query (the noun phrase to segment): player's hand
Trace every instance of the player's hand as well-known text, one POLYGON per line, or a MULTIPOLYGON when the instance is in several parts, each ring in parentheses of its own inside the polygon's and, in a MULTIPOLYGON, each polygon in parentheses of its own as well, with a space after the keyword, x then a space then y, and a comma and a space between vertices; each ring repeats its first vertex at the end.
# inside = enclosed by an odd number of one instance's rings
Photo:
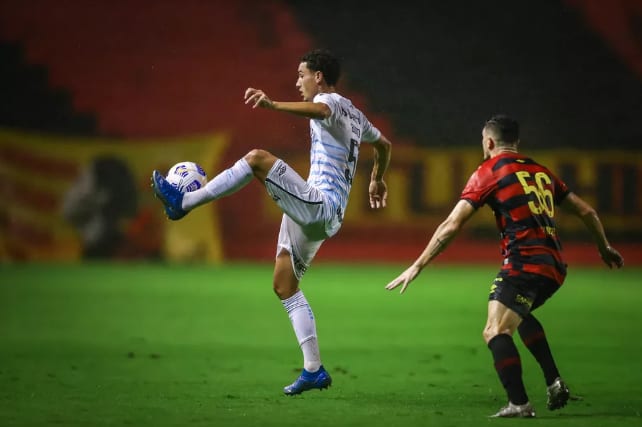
POLYGON ((387 193, 387 187, 386 183, 382 180, 382 181, 371 180, 369 186, 369 199, 371 208, 375 209, 382 208, 386 207, 387 193))
POLYGON ((610 246, 606 246, 604 249, 600 249, 600 254, 602 259, 609 268, 613 268, 613 265, 620 269, 623 265, 623 258, 617 250, 610 246))
POLYGON ((270 108, 270 109, 274 107, 274 103, 262 90, 253 88, 247 88, 244 97, 246 105, 252 104, 252 108, 260 107, 265 108, 270 108))
POLYGON ((404 293, 410 283, 418 276, 421 271, 419 267, 414 264, 408 268, 399 276, 384 287, 388 290, 391 290, 396 288, 401 285, 400 294, 404 293))

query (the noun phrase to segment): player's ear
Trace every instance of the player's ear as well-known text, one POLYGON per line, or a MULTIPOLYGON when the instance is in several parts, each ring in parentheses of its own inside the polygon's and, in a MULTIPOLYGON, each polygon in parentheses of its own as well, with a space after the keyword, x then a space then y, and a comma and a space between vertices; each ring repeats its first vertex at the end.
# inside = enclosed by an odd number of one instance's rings
POLYGON ((489 151, 494 149, 496 145, 496 144, 493 138, 491 137, 490 136, 487 140, 487 148, 489 151))
POLYGON ((324 77, 322 72, 320 71, 315 71, 315 76, 314 74, 315 82, 315 83, 319 84, 323 81, 324 77))

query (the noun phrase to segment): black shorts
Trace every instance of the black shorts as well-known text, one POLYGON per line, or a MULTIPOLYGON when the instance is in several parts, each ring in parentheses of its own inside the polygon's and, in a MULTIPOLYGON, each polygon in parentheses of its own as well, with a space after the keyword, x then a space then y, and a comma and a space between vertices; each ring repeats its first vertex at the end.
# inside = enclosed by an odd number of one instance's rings
POLYGON ((560 285, 554 280, 544 276, 527 273, 522 273, 512 276, 501 270, 490 289, 489 301, 495 300, 500 302, 519 314, 522 318, 526 317, 529 313, 539 307, 559 289, 560 285))

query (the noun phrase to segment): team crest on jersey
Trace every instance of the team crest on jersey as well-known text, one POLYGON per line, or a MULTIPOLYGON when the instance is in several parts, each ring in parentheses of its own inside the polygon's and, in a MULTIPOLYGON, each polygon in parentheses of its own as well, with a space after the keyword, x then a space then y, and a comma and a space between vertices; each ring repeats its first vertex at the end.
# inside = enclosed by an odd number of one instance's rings
POLYGON ((285 173, 287 169, 287 168, 283 163, 282 166, 281 164, 277 170, 277 172, 279 176, 283 176, 285 173))

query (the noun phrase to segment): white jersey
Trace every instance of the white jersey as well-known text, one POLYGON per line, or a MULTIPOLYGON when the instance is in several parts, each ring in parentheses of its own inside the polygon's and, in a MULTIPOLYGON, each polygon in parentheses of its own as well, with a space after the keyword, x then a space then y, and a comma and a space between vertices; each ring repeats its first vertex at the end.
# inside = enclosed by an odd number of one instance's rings
POLYGON ((331 115, 324 120, 310 119, 311 139, 310 170, 307 182, 312 186, 320 190, 325 196, 332 207, 333 211, 326 213, 328 235, 333 235, 340 227, 347 204, 358 159, 360 143, 377 141, 381 136, 381 132, 369 122, 365 115, 353 105, 350 100, 336 93, 320 93, 314 97, 313 102, 320 102, 326 104, 331 111, 331 115))

